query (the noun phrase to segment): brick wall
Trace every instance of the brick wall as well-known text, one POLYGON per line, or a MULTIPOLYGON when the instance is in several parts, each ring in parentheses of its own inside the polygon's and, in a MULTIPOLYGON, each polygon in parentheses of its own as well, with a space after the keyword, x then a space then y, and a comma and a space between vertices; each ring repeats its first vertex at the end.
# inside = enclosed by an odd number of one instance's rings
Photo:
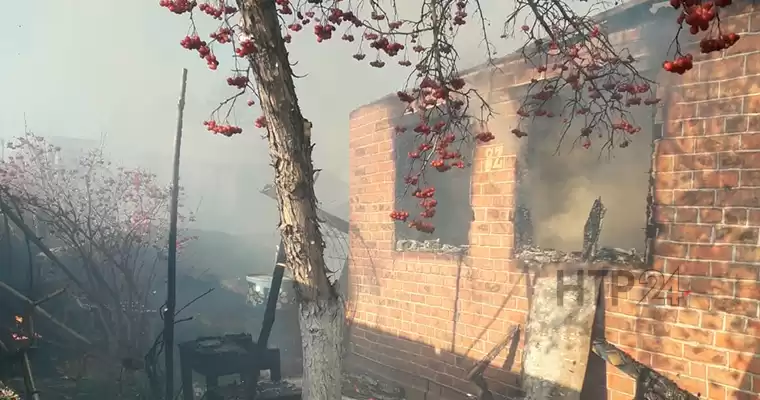
MULTIPOLYGON (((758 273, 760 269, 760 73, 760 40, 753 32, 760 31, 760 9, 735 4, 733 16, 723 21, 745 36, 725 55, 700 58, 692 71, 682 77, 658 76, 666 96, 659 118, 663 137, 656 142, 652 165, 654 177, 654 216, 657 228, 653 267, 668 273, 679 270, 678 289, 692 292, 679 305, 640 304, 632 291, 605 304, 606 337, 640 360, 675 379, 680 385, 709 399, 750 398, 750 392, 760 392, 760 329, 758 273)), ((498 114, 491 130, 498 139, 477 149, 472 171, 472 205, 475 217, 470 227, 470 250, 465 257, 395 251, 393 224, 388 217, 394 202, 392 127, 400 112, 396 98, 387 98, 352 112, 350 122, 350 207, 352 263, 350 267, 352 302, 351 363, 404 383, 412 397, 425 392, 428 398, 459 398, 472 389, 464 380, 467 369, 499 341, 512 324, 524 324, 528 302, 523 272, 511 258, 514 232, 510 216, 513 212, 517 146, 511 130, 520 98, 511 90, 531 78, 520 59, 506 58, 500 72, 476 71, 468 76, 469 82, 483 92, 498 114), (485 170, 486 153, 501 154, 500 168, 485 170)), ((503 351, 489 371, 496 392, 505 393, 519 381, 520 347, 503 351)), ((635 383, 610 367, 604 380, 609 399, 631 399, 635 383)), ((615 37, 622 43, 641 36, 641 29, 626 28, 615 37)), ((674 13, 667 9, 664 20, 673 23, 674 13)))

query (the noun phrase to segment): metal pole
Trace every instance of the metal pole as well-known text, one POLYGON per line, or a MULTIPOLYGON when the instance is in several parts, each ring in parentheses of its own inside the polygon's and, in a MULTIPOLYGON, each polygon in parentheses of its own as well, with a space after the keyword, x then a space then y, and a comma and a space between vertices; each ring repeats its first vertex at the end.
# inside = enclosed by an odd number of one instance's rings
POLYGON ((167 293, 166 308, 164 312, 164 319, 165 367, 166 373, 165 400, 174 400, 174 326, 176 302, 176 267, 177 233, 180 155, 186 87, 187 83, 187 69, 183 68, 182 73, 180 97, 178 104, 178 111, 174 147, 173 172, 170 211, 170 222, 167 277, 167 293))

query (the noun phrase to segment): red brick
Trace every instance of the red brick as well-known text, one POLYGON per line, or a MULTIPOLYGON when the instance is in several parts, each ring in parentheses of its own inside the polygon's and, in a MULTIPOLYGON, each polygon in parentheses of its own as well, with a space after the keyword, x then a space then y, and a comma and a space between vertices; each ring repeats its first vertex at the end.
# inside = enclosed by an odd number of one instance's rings
POLYGON ((758 318, 758 302, 753 300, 749 300, 734 298, 720 298, 714 297, 710 299, 711 304, 710 307, 711 311, 719 312, 723 312, 731 314, 742 315, 754 318, 758 318))
POLYGON ((655 243, 655 253, 661 256, 667 257, 682 258, 687 255, 687 246, 677 243, 671 242, 659 241, 655 243))
POLYGON ((657 155, 670 155, 675 154, 694 153, 694 139, 690 138, 669 138, 660 140, 657 144, 657 155))
POLYGON ((739 186, 744 187, 760 187, 760 170, 751 171, 747 170, 741 171, 741 178, 739 186))
POLYGON ((639 348, 645 351, 678 357, 682 357, 684 353, 684 345, 681 343, 666 337, 659 337, 644 335, 640 335, 640 339, 639 348))
POLYGON ((760 300, 760 282, 756 281, 736 281, 736 297, 744 299, 760 300))
POLYGON ((655 162, 654 171, 657 172, 670 172, 674 170, 674 163, 677 156, 659 155, 655 158, 655 162))
POLYGON ((694 177, 694 188, 732 188, 739 185, 740 174, 739 171, 696 171, 694 177))
POLYGON ((706 224, 710 224, 719 223, 723 221, 723 209, 719 208, 700 208, 699 211, 699 223, 706 224))
POLYGON ((744 262, 755 263, 760 262, 760 247, 754 246, 737 246, 736 251, 736 262, 744 262))
POLYGON ((655 206, 653 211, 653 215, 655 222, 663 223, 666 222, 675 222, 676 218, 676 208, 672 207, 664 206, 655 206))
POLYGON ((695 278, 693 277, 688 279, 688 289, 695 294, 716 295, 733 295, 734 286, 733 282, 720 279, 708 278, 695 278))
POLYGON ((740 150, 760 150, 760 133, 754 133, 752 134, 747 134, 741 135, 741 141, 740 150))
POLYGON ((733 247, 724 245, 692 245, 689 250, 689 256, 696 259, 703 260, 730 261, 733 259, 733 247))
POLYGON ((716 277, 727 278, 725 279, 755 280, 759 279, 758 274, 760 267, 749 265, 745 265, 733 263, 728 263, 712 262, 710 268, 710 275, 716 277))
POLYGON ((710 262, 704 261, 688 260, 690 261, 669 260, 667 264, 667 273, 678 277, 685 276, 710 276, 710 262))
POLYGON ((751 228, 730 226, 715 227, 715 242, 718 243, 747 244, 757 244, 760 235, 757 228, 751 228))
POLYGON ((683 373, 687 372, 688 364, 681 359, 679 359, 658 354, 653 354, 652 360, 651 367, 659 371, 678 373, 683 373))
POLYGON ((748 128, 749 117, 742 115, 740 116, 733 116, 725 118, 725 133, 734 133, 747 132, 748 128))
MULTIPOLYGON (((684 206, 699 207, 712 206, 716 205, 716 190, 711 190, 700 189, 698 190, 673 190, 673 199, 672 204, 679 206, 684 206)), ((737 206, 742 206, 744 202, 740 202, 737 206)), ((727 200, 727 202, 731 202, 735 200, 727 200)))
POLYGON ((742 98, 729 98, 731 99, 709 101, 697 104, 697 115, 700 117, 710 117, 726 115, 733 115, 741 113, 743 109, 744 102, 742 98))
MULTIPOLYGON (((741 388, 744 384, 743 379, 744 375, 743 372, 732 369, 716 367, 708 367, 708 373, 710 381, 736 388, 741 388)), ((751 390, 751 386, 749 389, 751 390)))
POLYGON ((735 77, 742 76, 744 71, 745 59, 744 57, 733 57, 729 58, 706 62, 701 64, 700 73, 700 80, 705 81, 720 80, 735 77))
POLYGON ((746 73, 749 75, 756 74, 760 74, 760 53, 751 54, 746 56, 746 73))
POLYGON ((695 326, 699 326, 701 313, 698 310, 682 309, 678 311, 677 323, 695 326))
POLYGON ((714 338, 714 331, 696 328, 692 328, 674 325, 671 328, 669 332, 669 336, 675 339, 692 342, 696 342, 707 345, 712 345, 714 338))
POLYGON ((756 207, 760 202, 760 188, 735 188, 728 190, 720 190, 716 192, 717 198, 717 205, 733 207, 756 207))
POLYGON ((629 397, 634 395, 635 382, 631 378, 618 375, 614 374, 610 374, 608 377, 607 384, 609 388, 618 392, 626 394, 629 397))
POLYGON ((704 346, 697 346, 688 344, 684 344, 684 358, 694 361, 702 362, 715 365, 726 365, 728 360, 728 352, 723 350, 717 350, 704 346))
POLYGON ((679 224, 671 226, 670 239, 679 242, 702 243, 706 243, 711 241, 712 231, 712 227, 697 225, 679 224))
POLYGON ((708 169, 715 169, 718 165, 718 157, 714 154, 686 154, 675 156, 675 159, 673 169, 676 171, 686 171, 708 169))
POLYGON ((745 208, 724 208, 723 211, 724 214, 723 219, 723 223, 730 225, 743 225, 747 223, 748 219, 748 210, 745 208))
MULTIPOLYGON (((712 312, 708 313, 702 312, 700 326, 705 329, 714 330, 721 330, 723 329, 725 317, 721 314, 716 313, 712 312)), ((709 308, 709 297, 701 297, 707 300, 709 308)))
MULTIPOLYGON (((730 97, 746 95, 748 93, 757 93, 760 86, 760 76, 746 76, 743 77, 720 82, 720 97, 730 97)), ((703 95, 705 96, 715 93, 711 92, 703 95)))
POLYGON ((676 217, 675 222, 680 223, 684 223, 686 224, 691 223, 695 224, 699 222, 699 209, 697 208, 678 207, 676 212, 676 217))
POLYGON ((702 137, 695 139, 694 146, 695 152, 703 153, 728 152, 738 150, 741 148, 742 135, 727 135, 723 134, 718 136, 702 137))
POLYGON ((720 154, 719 159, 720 168, 725 169, 760 169, 760 152, 726 152, 720 154))

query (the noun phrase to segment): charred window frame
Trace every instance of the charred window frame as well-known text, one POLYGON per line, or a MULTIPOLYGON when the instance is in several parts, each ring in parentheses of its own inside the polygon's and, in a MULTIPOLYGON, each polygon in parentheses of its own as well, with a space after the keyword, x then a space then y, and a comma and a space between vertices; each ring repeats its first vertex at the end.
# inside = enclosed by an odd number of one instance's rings
MULTIPOLYGON (((394 224, 395 230, 396 251, 445 252, 463 252, 468 248, 470 226, 474 218, 474 212, 471 205, 472 166, 467 166, 461 169, 455 168, 445 172, 440 172, 430 166, 424 169, 424 186, 433 186, 436 190, 435 198, 438 202, 435 217, 426 220, 434 225, 435 231, 431 234, 421 232, 401 222, 394 224)), ((419 160, 412 171, 409 152, 413 151, 423 142, 413 130, 420 122, 420 116, 415 113, 407 113, 400 118, 396 126, 407 128, 405 132, 394 134, 393 147, 395 174, 394 192, 395 196, 394 210, 407 210, 410 214, 409 221, 419 217, 419 200, 410 193, 411 188, 404 182, 410 173, 419 173, 419 160)), ((475 145, 471 140, 455 144, 461 153, 466 164, 474 157, 475 145)), ((445 118, 436 110, 429 110, 429 124, 433 125, 445 118)))
MULTIPOLYGON (((547 162, 551 162, 557 154, 541 153, 537 150, 547 142, 553 143, 557 134, 553 125, 562 123, 561 113, 565 107, 567 100, 565 96, 561 95, 540 106, 541 108, 556 115, 554 118, 536 120, 526 129, 530 134, 521 140, 519 144, 516 178, 517 183, 516 190, 514 222, 514 249, 536 246, 545 247, 546 235, 540 232, 546 216, 541 214, 540 207, 531 200, 546 190, 545 185, 546 181, 543 176, 541 170, 561 170, 561 165, 547 168, 547 162), (540 164, 544 168, 537 168, 540 164)), ((653 160, 651 150, 646 164, 638 163, 645 151, 652 148, 653 142, 661 137, 662 124, 661 117, 656 116, 656 109, 652 110, 651 117, 643 108, 632 110, 634 121, 645 130, 651 129, 651 136, 642 132, 629 149, 615 150, 635 152, 636 167, 642 167, 642 175, 649 173, 649 181, 644 190, 644 179, 631 184, 642 185, 641 201, 646 207, 641 209, 640 230, 644 232, 643 238, 635 248, 646 255, 650 252, 651 242, 656 230, 652 213, 653 186, 652 173, 653 160)), ((602 200, 611 213, 621 214, 620 204, 605 202, 606 197, 600 193, 602 200)), ((602 232, 602 238, 600 245, 612 245, 617 248, 614 243, 605 242, 605 232, 602 232)), ((588 211, 578 212, 578 219, 586 218, 588 211)), ((578 232, 582 232, 583 226, 579 223, 578 232)), ((607 230, 612 227, 621 225, 614 222, 607 230)), ((553 197, 544 193, 543 197, 553 197)), ((592 206, 590 201, 588 206, 590 210, 592 206)), ((563 146, 570 146, 566 141, 563 146)), ((562 149, 564 154, 569 149, 562 149)), ((635 235, 637 240, 642 236, 635 235)))

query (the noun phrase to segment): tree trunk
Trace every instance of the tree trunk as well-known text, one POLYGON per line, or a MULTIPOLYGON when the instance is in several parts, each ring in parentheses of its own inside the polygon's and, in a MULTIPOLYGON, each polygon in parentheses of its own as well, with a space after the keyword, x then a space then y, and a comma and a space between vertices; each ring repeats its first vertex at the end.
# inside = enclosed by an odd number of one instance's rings
POLYGON ((319 227, 314 188, 311 141, 296 96, 292 74, 274 0, 237 0, 241 12, 243 29, 257 47, 259 51, 248 58, 257 82, 262 109, 267 122, 267 137, 275 176, 274 181, 279 208, 281 237, 288 265, 291 269, 296 283, 296 296, 299 304, 303 349, 304 373, 304 400, 339 400, 341 385, 341 348, 344 319, 343 308, 337 288, 330 283, 324 259, 324 243, 319 227))
POLYGON ((344 324, 344 311, 343 302, 339 299, 330 299, 311 302, 300 302, 299 307, 299 320, 303 349, 303 400, 325 399, 334 400, 341 399, 341 372, 344 324))
POLYGON ((523 377, 522 384, 526 400, 579 400, 586 374, 590 352, 594 319, 597 307, 598 292, 600 284, 599 274, 593 274, 591 264, 546 264, 536 274, 534 279, 531 306, 528 316, 523 357, 523 377))

